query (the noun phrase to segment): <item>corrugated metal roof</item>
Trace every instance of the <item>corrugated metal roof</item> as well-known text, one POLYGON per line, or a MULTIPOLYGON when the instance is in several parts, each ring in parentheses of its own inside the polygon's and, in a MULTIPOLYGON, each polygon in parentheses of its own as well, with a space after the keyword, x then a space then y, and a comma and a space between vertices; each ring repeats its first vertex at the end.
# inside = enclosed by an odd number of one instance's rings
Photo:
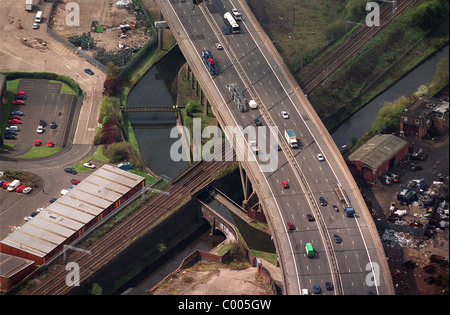
POLYGON ((44 210, 0 242, 2 243, 17 248, 39 257, 43 257, 49 253, 89 222, 118 200, 125 194, 145 179, 144 178, 110 165, 105 165, 96 170, 88 177, 72 189, 66 194, 62 196, 44 210))
POLYGON ((9 278, 29 266, 34 264, 34 261, 14 256, 2 253, 0 253, 0 277, 5 278, 9 278))
POLYGON ((382 134, 380 135, 376 135, 359 148, 356 151, 349 155, 348 160, 351 161, 359 161, 367 165, 372 169, 376 169, 388 160, 390 159, 406 145, 408 142, 394 135, 390 134, 382 134))

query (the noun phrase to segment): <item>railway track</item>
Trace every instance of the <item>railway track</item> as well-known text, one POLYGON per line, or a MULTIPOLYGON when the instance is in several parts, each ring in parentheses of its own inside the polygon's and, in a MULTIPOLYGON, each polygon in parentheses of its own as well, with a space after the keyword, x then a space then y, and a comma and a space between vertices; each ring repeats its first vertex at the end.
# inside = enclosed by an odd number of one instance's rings
MULTIPOLYGON (((191 171, 186 173, 164 191, 170 194, 160 194, 155 196, 146 204, 102 238, 85 250, 91 251, 90 255, 78 253, 71 254, 71 262, 76 262, 80 268, 80 282, 84 281, 110 261, 134 240, 144 233, 155 223, 163 217, 167 212, 180 204, 194 192, 214 181, 212 176, 222 169, 229 167, 235 163, 231 161, 227 162, 218 161, 206 162, 203 161, 196 164, 191 171)), ((38 287, 26 294, 37 295, 61 295, 68 294, 72 288, 66 284, 66 277, 68 273, 65 269, 65 265, 59 264, 52 267, 52 272, 49 273, 45 280, 42 280, 38 287)))
MULTIPOLYGON (((346 62, 357 53, 361 50, 364 45, 376 34, 391 22, 392 18, 392 5, 387 3, 380 8, 380 27, 371 27, 359 26, 352 35, 347 37, 342 44, 338 46, 324 57, 320 62, 304 74, 300 76, 300 80, 299 84, 305 94, 309 94, 324 82, 346 62)), ((415 4, 416 1, 406 0, 397 0, 396 18, 407 9, 415 4)))

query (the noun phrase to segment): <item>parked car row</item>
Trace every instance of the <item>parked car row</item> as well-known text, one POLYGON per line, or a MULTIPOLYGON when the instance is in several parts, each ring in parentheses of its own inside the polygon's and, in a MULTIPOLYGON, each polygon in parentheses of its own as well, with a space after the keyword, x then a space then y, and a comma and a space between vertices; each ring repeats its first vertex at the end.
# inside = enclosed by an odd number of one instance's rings
POLYGON ((30 193, 32 191, 32 187, 28 187, 24 185, 21 185, 20 181, 16 179, 11 182, 10 182, 6 180, 0 180, 0 186, 4 189, 11 192, 15 191, 16 192, 26 194, 30 193))
MULTIPOLYGON (((4 139, 15 140, 19 129, 17 125, 23 123, 23 116, 25 115, 23 111, 17 110, 11 112, 8 118, 8 122, 10 125, 5 128, 5 131, 3 137, 4 139)), ((25 105, 25 101, 27 97, 24 91, 19 91, 15 93, 13 102, 11 103, 14 105, 25 105)))

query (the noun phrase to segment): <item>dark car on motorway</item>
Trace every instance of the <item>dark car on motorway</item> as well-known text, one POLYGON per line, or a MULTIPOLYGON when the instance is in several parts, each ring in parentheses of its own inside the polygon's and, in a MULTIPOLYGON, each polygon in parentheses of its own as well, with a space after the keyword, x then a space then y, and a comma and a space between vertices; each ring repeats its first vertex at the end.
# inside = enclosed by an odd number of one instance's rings
POLYGON ((77 170, 76 172, 73 168, 67 167, 69 168, 65 168, 64 171, 71 174, 77 174, 77 170))
POLYGON ((254 122, 256 126, 262 126, 262 122, 258 119, 255 119, 254 122))
POLYGON ((94 75, 94 73, 91 69, 87 68, 83 70, 85 71, 85 72, 90 75, 94 75))
POLYGON ((311 214, 307 214, 307 217, 308 221, 312 222, 313 221, 315 220, 313 215, 311 214))
POLYGON ((326 284, 326 289, 329 291, 333 290, 333 284, 330 282, 326 282, 325 286, 326 284))
POLYGON ((320 294, 321 293, 321 289, 319 285, 314 285, 314 293, 316 294, 320 294))
POLYGON ((327 206, 327 202, 325 198, 321 196, 319 199, 321 205, 323 206, 327 206))
POLYGON ((334 234, 335 243, 341 243, 342 241, 342 240, 338 234, 334 234))

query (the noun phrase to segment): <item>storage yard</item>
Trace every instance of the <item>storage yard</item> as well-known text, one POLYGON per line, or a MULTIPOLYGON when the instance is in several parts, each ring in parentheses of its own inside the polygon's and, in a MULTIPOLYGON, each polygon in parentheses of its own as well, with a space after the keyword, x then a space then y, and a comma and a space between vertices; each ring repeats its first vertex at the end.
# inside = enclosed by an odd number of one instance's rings
POLYGON ((449 207, 448 203, 449 169, 447 157, 449 153, 449 136, 448 131, 437 140, 423 140, 410 137, 406 138, 412 150, 404 160, 391 170, 390 177, 382 176, 372 185, 366 185, 362 184, 361 188, 369 208, 380 231, 380 236, 390 265, 396 293, 401 295, 434 294, 448 294, 449 282, 449 268, 448 264, 449 252, 449 207))
POLYGON ((66 19, 67 15, 70 11, 66 10, 66 3, 60 2, 55 8, 50 26, 55 31, 67 39, 73 36, 83 36, 83 34, 90 34, 96 49, 104 49, 108 51, 136 50, 142 47, 151 37, 147 28, 141 17, 143 13, 139 10, 135 11, 134 5, 119 5, 117 1, 108 0, 100 1, 81 0, 76 2, 80 7, 80 21, 79 26, 66 26, 66 19))

